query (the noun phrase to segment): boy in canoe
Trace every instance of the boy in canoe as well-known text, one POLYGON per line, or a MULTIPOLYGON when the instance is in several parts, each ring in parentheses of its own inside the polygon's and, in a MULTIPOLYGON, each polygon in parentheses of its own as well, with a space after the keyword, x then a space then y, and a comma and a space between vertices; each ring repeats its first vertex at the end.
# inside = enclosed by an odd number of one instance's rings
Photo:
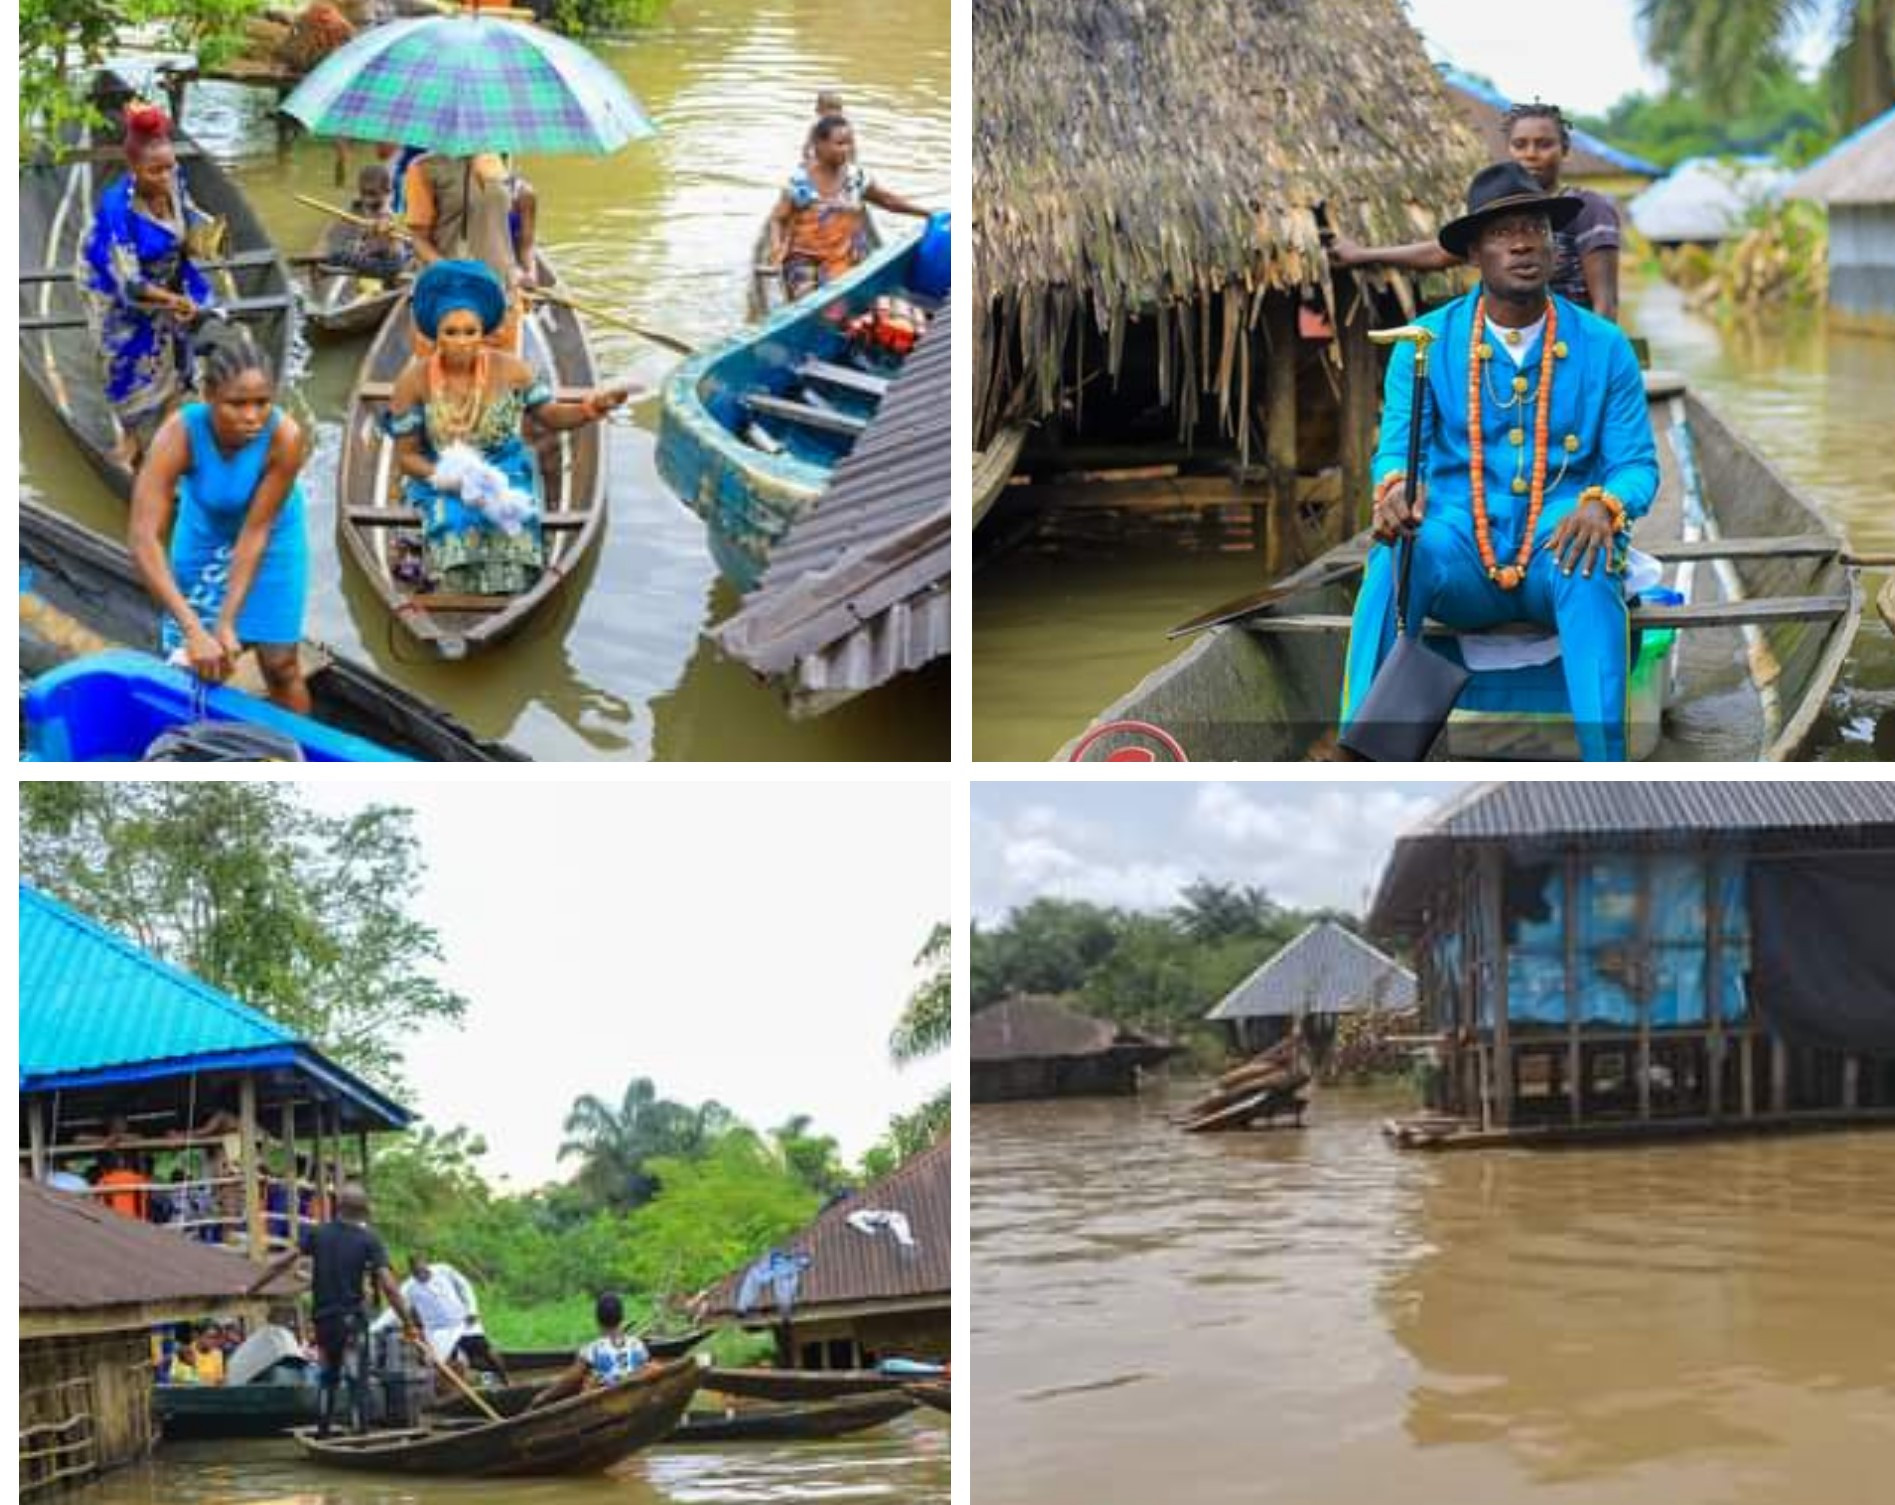
POLYGON ((638 1338, 624 1331, 623 1305, 619 1296, 608 1292, 597 1299, 594 1316, 601 1334, 578 1351, 573 1364, 535 1396, 528 1409, 534 1409, 577 1394, 587 1388, 609 1387, 624 1383, 651 1361, 649 1352, 638 1338))
MULTIPOLYGON (((1576 199, 1547 193, 1526 169, 1512 162, 1484 168, 1470 184, 1466 213, 1440 230, 1440 246, 1478 268, 1482 282, 1473 291, 1417 321, 1438 342, 1427 370, 1426 426, 1413 511, 1403 495, 1415 381, 1412 361, 1402 352, 1388 367, 1380 440, 1372 467, 1375 536, 1385 545, 1412 534, 1414 546, 1408 632, 1417 635, 1428 618, 1464 632, 1524 621, 1554 630, 1581 754, 1588 760, 1624 760, 1631 634, 1621 579, 1632 522, 1649 511, 1660 477, 1642 378, 1629 342, 1616 325, 1550 291, 1555 226, 1569 224, 1582 208, 1576 199)), ((1352 721, 1395 640, 1396 548, 1373 549, 1352 622, 1344 679, 1342 723, 1352 721)))

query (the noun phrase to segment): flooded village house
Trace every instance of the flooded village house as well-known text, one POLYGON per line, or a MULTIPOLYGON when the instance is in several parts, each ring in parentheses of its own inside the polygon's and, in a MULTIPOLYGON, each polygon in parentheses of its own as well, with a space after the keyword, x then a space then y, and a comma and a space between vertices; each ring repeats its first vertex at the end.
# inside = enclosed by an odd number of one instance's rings
POLYGON ((327 1195, 348 1171, 359 1175, 367 1163, 367 1135, 405 1126, 410 1114, 259 1011, 158 958, 55 899, 22 885, 19 894, 19 959, 23 1452, 57 1448, 81 1434, 93 1440, 59 1467, 104 1468, 142 1454, 150 1441, 151 1326, 217 1313, 256 1315, 240 1297, 257 1264, 295 1243, 304 1219, 322 1217, 327 1195))
POLYGON ((1330 919, 1312 924, 1238 983, 1205 1017, 1228 1028, 1235 1053, 1255 1053, 1275 1045, 1298 1026, 1319 1055, 1333 1038, 1340 1020, 1359 1015, 1408 1015, 1416 1006, 1415 975, 1365 939, 1330 919))
POLYGON ((1137 1091, 1140 1071, 1159 1065, 1176 1051, 1165 1042, 1074 1011, 1053 998, 1019 995, 974 1012, 970 1033, 970 1076, 972 1101, 985 1102, 1079 1096, 1126 1095, 1137 1091))
POLYGON ((1407 936, 1416 948, 1425 1029, 1434 1033, 1426 1114, 1391 1126, 1404 1143, 1446 1144, 1895 1119, 1895 948, 1889 947, 1889 894, 1895 891, 1895 783, 1750 781, 1703 783, 1540 782, 1481 785, 1399 839, 1369 916, 1374 933, 1407 936))
POLYGON ((1819 201, 1828 211, 1828 308, 1831 319, 1846 328, 1895 336, 1895 109, 1891 109, 1844 140, 1789 184, 1786 197, 1819 201))
POLYGON ((1231 508, 1260 534, 1272 571, 1364 525, 1383 364, 1366 331, 1413 315, 1412 290, 1399 272, 1330 273, 1321 224, 1369 244, 1425 238, 1460 208, 1467 183, 1488 153, 1462 120, 1397 0, 1283 4, 1273 0, 1213 0, 1173 7, 1069 0, 976 0, 975 424, 982 457, 1033 433, 1024 464, 1036 484, 1009 492, 1009 504, 1122 510, 1231 508))
POLYGON ((769 1331, 776 1342, 776 1366, 807 1370, 856 1370, 893 1358, 945 1363, 950 1359, 952 1338, 952 1153, 945 1138, 868 1187, 833 1201, 809 1225, 763 1256, 719 1281, 705 1296, 701 1317, 769 1331))

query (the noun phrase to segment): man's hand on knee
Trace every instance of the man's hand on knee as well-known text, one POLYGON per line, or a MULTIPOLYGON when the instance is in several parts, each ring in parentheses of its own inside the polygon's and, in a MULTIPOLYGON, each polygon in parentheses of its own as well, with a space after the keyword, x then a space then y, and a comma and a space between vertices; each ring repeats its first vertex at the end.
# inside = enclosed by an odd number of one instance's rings
POLYGON ((1545 547, 1553 553, 1557 567, 1568 577, 1577 571, 1587 579, 1594 574, 1595 566, 1601 566, 1610 574, 1613 570, 1613 547, 1618 531, 1617 521, 1611 509, 1597 500, 1585 500, 1560 522, 1545 547))

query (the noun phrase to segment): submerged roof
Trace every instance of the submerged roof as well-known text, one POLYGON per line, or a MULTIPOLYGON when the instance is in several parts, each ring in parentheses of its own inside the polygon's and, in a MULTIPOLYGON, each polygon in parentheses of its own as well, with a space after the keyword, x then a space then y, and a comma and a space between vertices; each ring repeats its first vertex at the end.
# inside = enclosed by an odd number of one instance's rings
MULTIPOLYGON (((1490 86, 1450 66, 1440 65, 1441 75, 1454 94, 1466 121, 1479 133, 1493 162, 1511 160, 1501 130, 1503 115, 1516 103, 1490 86)), ((1562 169, 1562 179, 1633 175, 1656 179, 1665 175, 1663 167, 1618 148, 1569 123, 1571 149, 1562 169)))
MULTIPOLYGON (((83 1197, 54 1191, 24 1178, 19 1183, 19 1307, 24 1319, 35 1313, 98 1311, 115 1307, 164 1309, 169 1303, 195 1307, 207 1302, 239 1302, 258 1273, 258 1266, 242 1256, 109 1211, 83 1197)), ((269 1291, 300 1289, 300 1283, 285 1275, 269 1291)), ((124 1325, 140 1325, 151 1317, 148 1309, 142 1319, 128 1315, 124 1325)))
POLYGON ((794 524, 774 549, 760 588, 711 635, 724 651, 780 686, 794 712, 820 711, 948 653, 952 637, 950 596, 952 308, 944 304, 883 398, 873 422, 838 467, 821 503, 794 524))
POLYGON ((1784 197, 1813 200, 1827 204, 1883 204, 1895 202, 1895 108, 1858 129, 1807 168, 1784 189, 1784 197))
POLYGON ((1895 844, 1895 781, 1760 780, 1518 781, 1481 784, 1446 803, 1398 839, 1371 909, 1370 929, 1383 933, 1413 925, 1435 889, 1453 873, 1444 856, 1453 848, 1467 843, 1552 844, 1563 847, 1658 847, 1699 844, 1710 838, 1738 848, 1800 849, 1895 844))
POLYGON ((1640 233, 1655 242, 1719 242, 1736 232, 1751 209, 1777 200, 1790 174, 1768 158, 1718 158, 1698 157, 1679 163, 1669 176, 1650 186, 1630 201, 1626 211, 1640 233))
POLYGON ((1029 995, 1013 997, 974 1012, 970 1029, 970 1059, 977 1061, 1087 1056, 1107 1053, 1120 1046, 1164 1049, 1162 1042, 1070 1009, 1052 997, 1029 995))
MULTIPOLYGON (((792 1315, 840 1315, 836 1308, 948 1304, 952 1293, 952 1185, 950 1141, 943 1139, 871 1186, 834 1202, 798 1233, 778 1244, 785 1252, 808 1254, 792 1315), (912 1246, 904 1244, 886 1227, 867 1232, 849 1222, 852 1213, 899 1212, 906 1220, 912 1246)), ((706 1315, 732 1317, 745 1271, 740 1269, 721 1280, 709 1293, 706 1315)), ((751 1316, 774 1319, 774 1305, 767 1295, 761 1308, 752 1308, 751 1316)))
POLYGON ((290 1066, 319 1079, 332 1093, 352 1102, 368 1118, 397 1128, 411 1120, 409 1112, 328 1059, 281 1024, 203 980, 155 956, 68 905, 23 884, 19 888, 19 1068, 21 1093, 93 1087, 208 1071, 290 1066))
POLYGON ((1332 920, 1315 922, 1256 969, 1211 1010, 1206 1018, 1224 1021, 1258 1017, 1334 1014, 1372 1010, 1403 1013, 1417 1006, 1414 974, 1364 939, 1332 920))

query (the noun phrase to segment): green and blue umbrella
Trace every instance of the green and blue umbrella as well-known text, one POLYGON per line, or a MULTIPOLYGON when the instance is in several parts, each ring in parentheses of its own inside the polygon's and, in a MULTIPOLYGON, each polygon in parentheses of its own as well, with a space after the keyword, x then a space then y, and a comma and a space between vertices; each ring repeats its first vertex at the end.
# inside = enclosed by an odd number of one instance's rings
POLYGON ((314 134, 422 147, 453 157, 492 152, 544 155, 612 153, 633 139, 655 134, 656 127, 616 75, 584 47, 532 25, 468 14, 397 20, 365 32, 326 59, 291 95, 282 108, 314 134))

